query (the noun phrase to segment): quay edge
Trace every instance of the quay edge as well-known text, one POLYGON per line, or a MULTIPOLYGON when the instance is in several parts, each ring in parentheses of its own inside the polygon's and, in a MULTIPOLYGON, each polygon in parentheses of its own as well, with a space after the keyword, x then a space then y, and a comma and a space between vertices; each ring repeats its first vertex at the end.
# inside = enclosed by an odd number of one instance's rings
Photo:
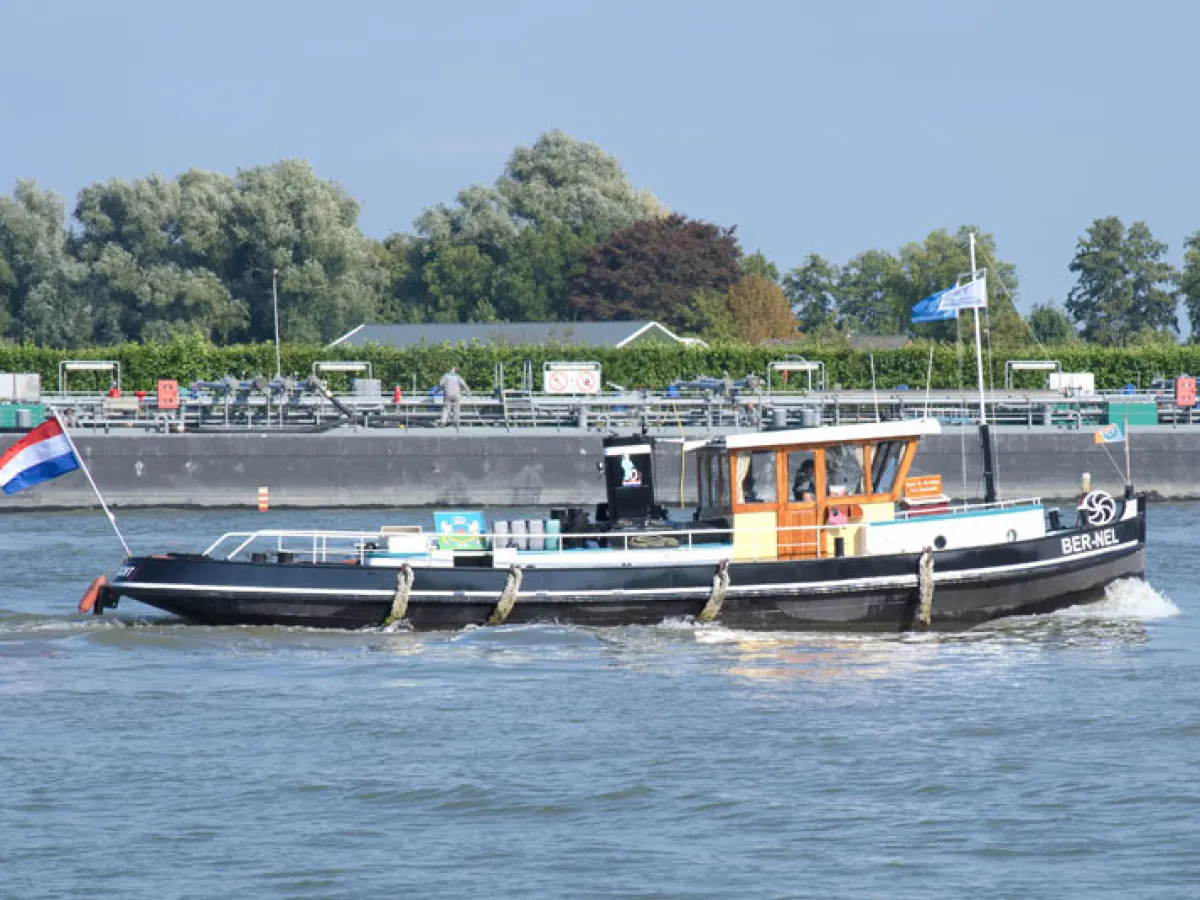
MULTIPOLYGON (((262 432, 160 434, 74 431, 75 439, 105 497, 115 507, 253 507, 259 487, 269 487, 271 508, 356 508, 436 506, 587 506, 605 499, 604 480, 596 465, 601 458, 601 432, 472 429, 450 429, 333 431, 321 434, 262 432)), ((1000 487, 1005 497, 1069 498, 1078 495, 1080 473, 1091 472, 1092 486, 1120 495, 1122 451, 1093 444, 1090 431, 1036 427, 994 429, 1000 487)), ((1138 489, 1159 500, 1200 499, 1200 426, 1131 428, 1132 474, 1138 489)), ((926 438, 918 458, 922 472, 941 474, 948 494, 963 495, 965 445, 966 495, 978 496, 981 486, 981 454, 974 428, 947 427, 942 434, 926 438)), ((0 511, 88 508, 96 501, 84 479, 60 479, 0 500, 0 511)), ((662 501, 678 505, 680 480, 678 445, 662 444, 657 448, 656 473, 662 501)), ((683 502, 691 502, 696 483, 688 471, 683 502)), ((19 438, 15 433, 0 435, 0 453, 19 438)))

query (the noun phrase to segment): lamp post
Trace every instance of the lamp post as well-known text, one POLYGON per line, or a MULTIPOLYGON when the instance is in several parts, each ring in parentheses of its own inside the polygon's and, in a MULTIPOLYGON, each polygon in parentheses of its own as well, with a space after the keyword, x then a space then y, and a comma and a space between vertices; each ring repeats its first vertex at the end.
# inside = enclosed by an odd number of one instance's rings
POLYGON ((277 284, 278 268, 272 269, 272 286, 274 317, 275 352, 276 358, 276 379, 281 379, 281 362, 280 339, 279 314, 277 288, 277 284))

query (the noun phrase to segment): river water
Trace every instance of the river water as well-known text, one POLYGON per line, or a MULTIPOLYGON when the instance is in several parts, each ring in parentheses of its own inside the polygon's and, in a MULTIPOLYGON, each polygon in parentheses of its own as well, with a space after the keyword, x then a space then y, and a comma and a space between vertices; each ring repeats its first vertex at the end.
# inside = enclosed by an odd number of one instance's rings
MULTIPOLYGON (((90 578, 119 562, 119 548, 98 513, 26 513, 0 517, 0 897, 657 897, 1200 897, 1200 588, 1193 559, 1200 505, 1153 506, 1147 580, 1120 584, 1098 605, 947 636, 762 635, 681 624, 604 631, 544 626, 415 635, 186 626, 130 601, 101 619, 73 611, 90 578)), ((252 527, 366 527, 427 518, 420 513, 124 512, 120 519, 134 550, 201 549, 223 530, 252 527)))

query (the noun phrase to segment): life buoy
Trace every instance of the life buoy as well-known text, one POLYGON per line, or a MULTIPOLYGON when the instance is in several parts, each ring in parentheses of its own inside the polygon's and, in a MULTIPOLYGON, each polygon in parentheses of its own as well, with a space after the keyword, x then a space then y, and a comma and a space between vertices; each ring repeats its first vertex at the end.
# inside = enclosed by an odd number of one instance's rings
POLYGON ((102 575, 95 578, 86 591, 81 599, 77 610, 82 613, 94 612, 97 601, 100 595, 101 590, 107 586, 106 576, 102 575))

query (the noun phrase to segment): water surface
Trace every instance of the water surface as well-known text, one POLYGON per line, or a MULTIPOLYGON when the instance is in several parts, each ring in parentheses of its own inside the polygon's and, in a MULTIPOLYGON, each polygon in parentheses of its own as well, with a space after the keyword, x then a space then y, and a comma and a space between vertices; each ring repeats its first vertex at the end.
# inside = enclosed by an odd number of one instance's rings
MULTIPOLYGON (((1200 524, 1198 505, 1161 505, 1152 508, 1149 583, 1123 582, 1100 604, 944 636, 765 635, 686 624, 604 630, 540 626, 425 634, 188 626, 126 599, 117 614, 87 618, 72 611, 91 577, 119 563, 120 549, 98 513, 23 513, 0 518, 0 871, 2 897, 827 897, 1194 897, 1200 894, 1200 661, 1192 535, 1200 524)), ((223 530, 252 527, 366 528, 428 518, 426 513, 144 511, 119 517, 134 550, 202 549, 223 530)))

